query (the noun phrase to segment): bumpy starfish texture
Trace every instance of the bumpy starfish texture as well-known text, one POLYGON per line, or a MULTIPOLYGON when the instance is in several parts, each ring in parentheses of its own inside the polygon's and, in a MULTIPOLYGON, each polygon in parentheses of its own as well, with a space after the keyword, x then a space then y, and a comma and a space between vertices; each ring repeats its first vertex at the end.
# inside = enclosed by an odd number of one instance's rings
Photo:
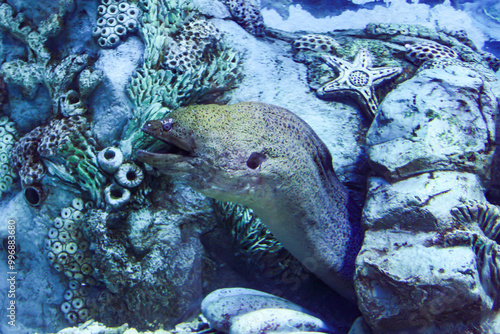
POLYGON ((333 98, 348 95, 355 99, 371 118, 375 117, 378 107, 378 101, 375 92, 375 87, 384 81, 394 77, 402 72, 402 67, 382 67, 372 68, 372 56, 367 49, 361 48, 352 63, 351 63, 335 56, 325 55, 321 57, 329 66, 339 71, 339 76, 333 80, 325 83, 315 93, 321 98, 333 98))

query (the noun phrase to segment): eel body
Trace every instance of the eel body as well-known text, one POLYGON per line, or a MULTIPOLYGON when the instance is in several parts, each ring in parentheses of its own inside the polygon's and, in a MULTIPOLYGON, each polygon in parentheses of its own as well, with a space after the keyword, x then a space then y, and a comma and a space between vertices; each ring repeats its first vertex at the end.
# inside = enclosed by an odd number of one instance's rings
POLYGON ((158 169, 161 173, 181 178, 194 189, 214 199, 242 204, 251 208, 287 250, 323 281, 347 298, 354 300, 353 277, 355 259, 361 247, 363 235, 360 225, 360 210, 350 199, 346 190, 334 173, 331 156, 326 146, 307 123, 288 110, 272 105, 254 102, 245 102, 232 105, 201 105, 178 109, 170 113, 167 119, 148 121, 142 130, 176 148, 172 153, 137 152, 138 159, 158 169))

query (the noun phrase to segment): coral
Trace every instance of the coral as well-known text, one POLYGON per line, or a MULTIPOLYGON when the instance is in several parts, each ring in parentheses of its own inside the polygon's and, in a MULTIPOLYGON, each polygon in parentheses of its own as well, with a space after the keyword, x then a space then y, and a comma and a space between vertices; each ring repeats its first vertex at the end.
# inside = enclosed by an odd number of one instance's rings
POLYGON ((407 59, 414 63, 416 65, 420 65, 424 62, 428 60, 444 59, 445 58, 452 59, 456 59, 458 56, 453 49, 437 43, 431 42, 422 42, 420 43, 406 44, 407 51, 406 55, 407 59))
POLYGON ((118 209, 127 204, 130 200, 131 195, 130 190, 115 184, 109 184, 104 190, 104 197, 106 202, 111 209, 118 209))
POLYGON ((251 209, 238 204, 227 202, 216 202, 217 210, 221 216, 222 223, 230 230, 234 240, 234 252, 238 255, 242 256, 250 260, 252 268, 259 269, 265 276, 274 279, 277 283, 281 280, 286 271, 286 276, 304 277, 307 273, 298 260, 291 255, 272 234, 251 209))
POLYGON ((398 75, 402 72, 402 67, 372 67, 372 57, 369 51, 363 48, 359 50, 352 63, 338 57, 324 55, 322 58, 329 66, 336 69, 340 72, 338 77, 323 84, 316 92, 319 97, 324 98, 348 95, 352 96, 363 109, 368 117, 373 118, 377 112, 378 108, 378 101, 375 92, 375 87, 381 83, 398 75))
POLYGON ((139 130, 148 119, 157 119, 163 117, 173 109, 205 99, 213 99, 232 87, 240 77, 240 56, 225 46, 216 27, 206 20, 195 18, 196 13, 185 0, 161 1, 144 0, 140 2, 143 13, 140 19, 139 33, 144 41, 146 50, 143 64, 136 70, 128 84, 127 92, 134 105, 134 116, 130 121, 124 133, 120 147, 127 158, 138 148, 149 146, 152 141, 139 130))
POLYGON ((482 203, 473 201, 453 208, 451 212, 455 219, 464 226, 470 226, 473 224, 478 224, 481 229, 487 237, 495 241, 500 233, 500 208, 494 205, 487 203, 482 203))
POLYGON ((261 37, 265 35, 265 27, 264 22, 262 16, 260 12, 260 4, 255 0, 222 0, 228 7, 233 17, 236 21, 239 24, 247 31, 252 34, 256 36, 261 37))
POLYGON ((10 153, 10 157, 11 165, 14 171, 19 174, 23 186, 25 186, 39 183, 46 172, 45 166, 42 163, 40 155, 37 151, 38 146, 45 131, 44 127, 37 127, 29 133, 24 136, 18 141, 15 143, 10 153))
MULTIPOLYGON (((0 29, 8 31, 27 46, 28 56, 27 60, 16 59, 2 64, 0 75, 4 79, 5 83, 19 86, 24 96, 30 99, 35 99, 38 88, 41 84, 46 88, 53 101, 52 107, 54 116, 61 112, 63 116, 68 116, 82 114, 86 110, 80 107, 74 108, 67 107, 67 95, 71 94, 70 105, 74 104, 78 99, 76 91, 70 92, 71 85, 81 71, 88 67, 90 60, 88 55, 84 54, 65 55, 59 60, 55 59, 47 46, 49 39, 58 35, 62 29, 62 25, 67 14, 74 9, 74 0, 64 0, 59 3, 59 13, 51 15, 46 21, 41 22, 38 28, 34 28, 31 23, 27 21, 22 13, 15 13, 13 8, 7 3, 0 4, 0 29)), ((88 89, 84 94, 89 95, 88 89)))
POLYGON ((50 228, 47 235, 46 248, 48 251, 47 256, 49 261, 58 272, 63 272, 65 276, 69 279, 69 289, 63 294, 66 301, 62 303, 61 308, 66 320, 71 323, 84 322, 89 319, 91 315, 96 310, 89 309, 86 300, 90 294, 91 290, 97 283, 93 276, 94 269, 91 263, 92 259, 88 241, 84 238, 81 229, 81 224, 84 217, 84 212, 88 207, 81 198, 74 198, 71 206, 63 208, 58 217, 54 219, 53 227, 50 228))
POLYGON ((84 135, 88 131, 89 126, 85 118, 80 116, 71 117, 52 121, 47 125, 41 126, 36 128, 24 136, 13 146, 10 156, 13 169, 18 172, 24 187, 40 183, 43 177, 47 171, 61 180, 81 189, 89 194, 90 198, 98 205, 100 204, 100 191, 104 178, 97 168, 97 159, 90 144, 84 135))
POLYGON ((193 71, 201 66, 203 58, 213 49, 221 37, 219 30, 212 24, 206 20, 198 19, 187 22, 181 27, 177 39, 172 41, 168 46, 168 50, 164 58, 163 63, 163 67, 170 69, 176 73, 182 73, 188 71, 193 71))
POLYGON ((97 41, 98 45, 103 48, 113 48, 119 45, 121 40, 126 40, 129 34, 136 32, 139 24, 138 20, 141 13, 140 9, 135 4, 131 4, 125 1, 107 0, 101 0, 101 4, 98 8, 98 16, 96 25, 93 29, 92 34, 97 41))
POLYGON ((313 34, 309 34, 300 37, 300 38, 295 40, 292 45, 293 50, 296 52, 308 50, 318 52, 325 52, 333 54, 336 54, 336 50, 341 47, 339 43, 332 37, 325 35, 313 34))
POLYGON ((33 184, 34 185, 25 186, 24 189, 24 196, 29 205, 36 207, 37 206, 41 205, 46 197, 46 193, 41 185, 33 184))
POLYGON ((13 183, 15 176, 16 176, 9 163, 9 154, 13 147, 18 135, 13 122, 10 122, 6 116, 2 116, 4 117, 0 117, 0 196, 9 191, 13 183))
MULTIPOLYGON (((183 205, 173 202, 168 204, 168 209, 153 211, 145 207, 137 211, 130 210, 113 212, 96 209, 89 210, 83 229, 84 234, 95 247, 93 258, 96 270, 96 279, 107 287, 112 299, 111 306, 100 315, 101 319, 110 319, 110 323, 128 322, 132 326, 148 326, 154 324, 177 323, 178 319, 191 309, 190 303, 201 299, 201 262, 205 253, 197 235, 205 232, 204 223, 209 222, 213 224, 213 216, 200 211, 200 205, 192 212, 183 205)), ((202 198, 204 208, 210 207, 207 200, 202 198)), ((189 195, 182 198, 189 201, 189 195)))
POLYGON ((144 179, 144 174, 140 167, 133 163, 125 163, 120 166, 115 174, 115 179, 118 184, 126 188, 134 188, 141 184, 144 179))
POLYGON ((459 59, 455 59, 443 58, 444 59, 431 60, 424 62, 419 68, 416 74, 427 69, 439 69, 446 68, 452 66, 457 66, 467 68, 475 71, 488 82, 494 82, 498 80, 494 72, 490 69, 481 63, 475 62, 465 62, 459 59))
POLYGON ((61 94, 60 98, 60 102, 59 109, 61 114, 66 117, 73 116, 83 115, 86 111, 85 107, 80 99, 79 95, 75 90, 70 90, 66 92, 61 94))
POLYGON ((108 147, 99 152, 97 158, 100 168, 106 172, 110 174, 114 174, 122 164, 124 159, 123 155, 120 149, 115 147, 108 147))
POLYGON ((78 83, 80 98, 84 100, 88 98, 95 89, 99 86, 102 81, 104 75, 102 71, 98 70, 84 69, 80 74, 78 79, 78 83))
POLYGON ((479 52, 483 59, 493 71, 497 72, 500 68, 500 59, 497 58, 497 57, 490 53, 485 51, 481 51, 479 52))

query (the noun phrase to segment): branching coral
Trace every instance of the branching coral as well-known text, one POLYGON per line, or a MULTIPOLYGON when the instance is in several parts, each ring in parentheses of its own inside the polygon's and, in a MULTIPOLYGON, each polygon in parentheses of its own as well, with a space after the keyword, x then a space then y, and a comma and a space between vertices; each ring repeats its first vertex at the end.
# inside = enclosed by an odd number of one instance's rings
MULTIPOLYGON (((34 28, 25 18, 22 13, 15 13, 13 8, 7 3, 0 4, 0 29, 9 32, 27 46, 28 60, 17 59, 3 64, 0 70, 0 74, 7 84, 19 86, 25 96, 29 99, 35 98, 39 86, 43 85, 48 91, 53 101, 53 110, 54 116, 62 110, 64 116, 74 115, 65 108, 61 109, 60 105, 64 104, 71 84, 82 70, 88 66, 90 61, 88 55, 69 55, 59 60, 55 60, 52 53, 47 46, 49 38, 56 36, 61 32, 64 19, 68 13, 74 9, 74 0, 60 0, 60 6, 59 13, 51 15, 47 20, 42 22, 38 28, 34 28)), ((74 92, 71 100, 78 99, 78 93, 74 92)), ((75 114, 83 113, 81 107, 75 114)))
POLYGON ((62 180, 80 188, 89 195, 91 199, 99 206, 101 199, 101 189, 103 185, 104 178, 97 167, 97 159, 92 148, 84 134, 88 129, 88 124, 85 118, 80 116, 73 116, 69 118, 51 121, 48 125, 38 127, 27 134, 14 144, 10 155, 13 169, 19 173, 23 186, 39 184, 47 171, 62 180))
POLYGON ((139 32, 146 46, 144 62, 135 72, 128 85, 127 92, 134 105, 134 116, 130 121, 120 145, 125 156, 130 156, 131 152, 138 148, 147 146, 150 142, 139 130, 146 120, 162 118, 171 110, 220 94, 233 86, 240 76, 240 56, 224 45, 218 29, 209 22, 198 15, 185 0, 165 1, 142 0, 140 3, 143 14, 140 18, 139 32))

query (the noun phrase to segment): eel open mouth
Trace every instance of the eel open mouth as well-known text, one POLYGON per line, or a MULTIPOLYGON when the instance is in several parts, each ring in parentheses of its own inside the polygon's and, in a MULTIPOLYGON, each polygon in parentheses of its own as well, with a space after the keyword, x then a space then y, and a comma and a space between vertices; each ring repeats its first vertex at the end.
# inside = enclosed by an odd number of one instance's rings
POLYGON ((192 151, 185 149, 188 145, 182 145, 183 147, 167 139, 162 129, 158 130, 158 121, 151 121, 146 123, 142 129, 142 131, 159 140, 151 146, 149 151, 141 150, 137 151, 137 156, 138 160, 151 166, 158 169, 161 173, 168 174, 185 173, 193 170, 194 166, 198 160, 198 158, 194 157, 192 151))

